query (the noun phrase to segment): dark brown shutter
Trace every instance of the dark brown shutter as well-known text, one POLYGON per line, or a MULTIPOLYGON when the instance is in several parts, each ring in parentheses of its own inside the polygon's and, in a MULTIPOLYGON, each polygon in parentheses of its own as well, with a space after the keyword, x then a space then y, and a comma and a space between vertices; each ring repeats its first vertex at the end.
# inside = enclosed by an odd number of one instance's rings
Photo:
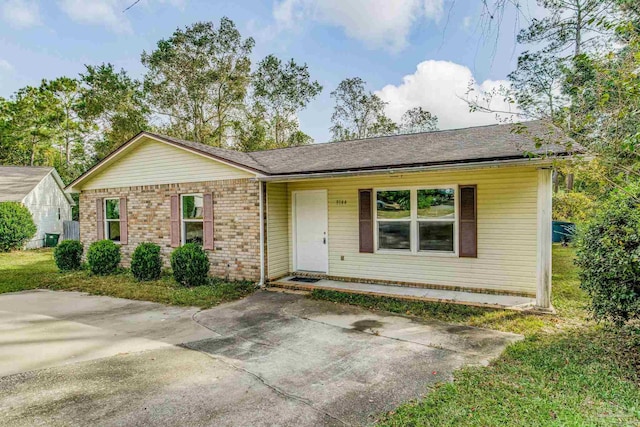
POLYGON ((104 209, 103 198, 96 198, 96 209, 97 225, 96 223, 97 231, 97 240, 103 240, 104 238, 105 225, 104 222, 104 209))
POLYGON ((477 185, 460 185, 460 207, 459 230, 459 257, 477 257, 477 185))
POLYGON ((374 253, 373 222, 372 189, 359 189, 359 251, 362 253, 374 253))
POLYGON ((180 202, 179 195, 170 195, 170 231, 171 247, 179 247, 181 242, 180 233, 180 202))
POLYGON ((210 193, 205 193, 203 197, 203 248, 207 250, 214 250, 214 222, 213 199, 213 195, 210 193))
POLYGON ((119 211, 120 233, 120 243, 124 245, 128 244, 128 226, 127 205, 127 201, 126 197, 121 197, 119 201, 119 211))

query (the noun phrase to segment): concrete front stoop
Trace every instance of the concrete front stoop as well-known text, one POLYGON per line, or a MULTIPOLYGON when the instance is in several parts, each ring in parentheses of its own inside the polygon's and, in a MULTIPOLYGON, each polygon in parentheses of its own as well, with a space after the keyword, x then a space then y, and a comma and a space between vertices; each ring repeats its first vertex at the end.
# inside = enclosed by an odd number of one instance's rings
POLYGON ((293 281, 294 276, 289 276, 269 283, 269 288, 310 292, 317 289, 335 291, 347 293, 367 295, 420 301, 448 303, 490 308, 532 312, 549 314, 554 313, 553 309, 541 310, 535 306, 535 298, 531 297, 481 293, 449 290, 433 289, 418 287, 361 283, 357 282, 347 282, 325 279, 321 279, 314 283, 309 283, 293 281))

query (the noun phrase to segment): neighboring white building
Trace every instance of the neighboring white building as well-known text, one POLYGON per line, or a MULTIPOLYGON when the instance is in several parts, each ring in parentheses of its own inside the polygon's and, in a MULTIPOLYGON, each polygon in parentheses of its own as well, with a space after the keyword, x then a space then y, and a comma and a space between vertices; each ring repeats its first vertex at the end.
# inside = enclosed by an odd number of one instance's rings
POLYGON ((69 194, 64 192, 64 184, 55 169, 51 167, 36 167, 0 166, 0 202, 10 201, 19 202, 26 206, 31 212, 38 231, 33 239, 27 243, 26 247, 30 249, 42 247, 44 242, 45 233, 55 233, 63 235, 63 221, 71 220, 73 200, 69 194))

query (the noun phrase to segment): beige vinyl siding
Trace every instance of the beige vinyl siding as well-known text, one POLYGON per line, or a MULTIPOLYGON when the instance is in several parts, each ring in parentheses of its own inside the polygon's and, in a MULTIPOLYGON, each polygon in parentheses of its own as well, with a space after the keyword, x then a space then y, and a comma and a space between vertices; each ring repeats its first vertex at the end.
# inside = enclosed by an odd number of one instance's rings
POLYGON ((246 178, 256 176, 245 171, 168 144, 148 138, 142 138, 140 142, 136 144, 111 164, 105 164, 102 171, 97 171, 95 176, 91 178, 81 186, 81 190, 125 187, 141 185, 151 185, 190 182, 198 182, 246 178))
MULTIPOLYGON (((518 292, 536 294, 536 280, 537 169, 533 167, 502 167, 472 170, 446 171, 403 174, 386 174, 355 177, 301 181, 288 183, 289 222, 291 222, 291 192, 308 189, 328 189, 329 233, 329 276, 418 283, 424 284, 518 292), (444 185, 476 184, 478 208, 477 216, 478 238, 478 258, 460 258, 451 255, 359 253, 358 218, 358 189, 444 185)), ((291 227, 289 227, 289 265, 292 270, 292 244, 291 227)))
POLYGON ((287 183, 267 183, 267 220, 266 224, 267 244, 267 252, 268 256, 267 271, 268 279, 273 279, 281 277, 285 275, 289 272, 289 249, 288 238, 289 234, 288 201, 287 183))

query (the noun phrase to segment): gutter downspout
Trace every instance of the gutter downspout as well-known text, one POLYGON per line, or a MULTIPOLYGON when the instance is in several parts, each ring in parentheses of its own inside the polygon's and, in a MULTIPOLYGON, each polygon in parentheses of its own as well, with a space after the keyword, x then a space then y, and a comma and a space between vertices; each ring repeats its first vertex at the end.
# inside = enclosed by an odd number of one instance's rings
POLYGON ((264 251, 265 235, 264 212, 264 193, 263 189, 265 184, 261 181, 259 181, 259 204, 260 220, 259 224, 260 244, 260 280, 257 287, 265 287, 265 268, 264 251))

